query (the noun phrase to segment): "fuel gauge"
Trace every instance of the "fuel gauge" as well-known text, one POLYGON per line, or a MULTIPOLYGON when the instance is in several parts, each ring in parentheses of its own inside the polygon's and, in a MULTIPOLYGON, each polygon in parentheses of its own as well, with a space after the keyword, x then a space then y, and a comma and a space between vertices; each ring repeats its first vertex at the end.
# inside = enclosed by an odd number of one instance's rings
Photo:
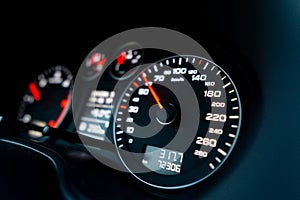
POLYGON ((115 79, 118 80, 123 80, 128 78, 136 72, 136 66, 140 65, 143 61, 144 53, 141 46, 138 44, 134 42, 128 42, 118 49, 117 54, 118 52, 117 57, 112 63, 109 68, 110 75, 115 79))
POLYGON ((42 73, 33 81, 28 84, 28 89, 23 97, 21 104, 19 109, 18 118, 21 122, 32 124, 39 127, 43 127, 48 126, 54 128, 59 127, 68 113, 70 109, 71 105, 71 98, 73 83, 73 76, 71 72, 65 67, 61 66, 55 66, 46 70, 42 73))

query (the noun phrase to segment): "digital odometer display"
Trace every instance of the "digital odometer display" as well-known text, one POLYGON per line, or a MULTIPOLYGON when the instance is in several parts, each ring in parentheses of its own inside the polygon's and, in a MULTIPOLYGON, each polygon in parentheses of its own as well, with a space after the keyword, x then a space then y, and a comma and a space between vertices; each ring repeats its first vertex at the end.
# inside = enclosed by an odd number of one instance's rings
POLYGON ((146 148, 146 153, 142 161, 143 165, 145 166, 151 170, 160 174, 167 175, 176 175, 180 173, 181 171, 181 167, 183 160, 183 153, 167 149, 161 148, 156 147, 148 145, 146 148))
POLYGON ((202 57, 187 55, 169 57, 139 69, 138 75, 132 78, 117 104, 114 121, 114 141, 120 157, 124 165, 137 179, 151 186, 168 189, 183 188, 198 183, 213 174, 224 162, 232 151, 238 137, 241 123, 241 115, 242 111, 240 99, 237 89, 229 74, 215 63, 202 57))

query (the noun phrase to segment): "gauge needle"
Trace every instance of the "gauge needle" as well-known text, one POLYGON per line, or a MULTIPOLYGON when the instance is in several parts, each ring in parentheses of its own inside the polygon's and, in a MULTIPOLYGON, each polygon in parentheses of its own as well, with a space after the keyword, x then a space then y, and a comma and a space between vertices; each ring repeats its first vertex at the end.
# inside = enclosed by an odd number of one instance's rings
POLYGON ((104 57, 99 61, 97 62, 97 66, 101 66, 100 67, 104 66, 104 65, 106 62, 107 58, 105 57, 104 57))
POLYGON ((117 59, 117 63, 121 65, 124 64, 124 63, 126 59, 126 52, 122 52, 118 57, 117 59))
POLYGON ((154 98, 160 109, 163 109, 163 107, 161 103, 160 104, 160 100, 157 94, 149 82, 147 78, 145 73, 143 73, 142 77, 144 81, 149 89, 151 93, 154 98))
POLYGON ((41 97, 40 96, 40 92, 37 88, 36 84, 34 83, 30 83, 29 86, 29 88, 33 96, 36 101, 39 101, 41 97))

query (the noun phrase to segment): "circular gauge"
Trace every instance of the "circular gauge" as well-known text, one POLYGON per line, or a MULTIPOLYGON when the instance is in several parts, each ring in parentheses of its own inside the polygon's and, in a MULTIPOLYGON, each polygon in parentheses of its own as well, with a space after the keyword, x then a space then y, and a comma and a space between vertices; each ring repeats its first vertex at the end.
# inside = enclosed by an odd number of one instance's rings
POLYGON ((143 59, 143 53, 144 55, 142 48, 138 44, 133 42, 129 42, 122 46, 118 52, 119 52, 117 57, 112 63, 109 67, 109 71, 112 77, 115 79, 119 80, 123 80, 128 78, 136 72, 136 66, 140 65, 143 59))
POLYGON ((223 69, 213 62, 202 57, 187 55, 169 57, 149 66, 142 68, 136 77, 132 79, 122 95, 116 109, 114 127, 114 142, 121 160, 129 172, 140 181, 157 188, 170 189, 184 188, 200 182, 215 172, 224 162, 232 151, 238 137, 242 118, 242 109, 239 95, 234 83, 230 77, 223 69))
POLYGON ((70 71, 66 68, 62 66, 56 66, 46 70, 37 77, 34 81, 29 83, 28 90, 23 97, 19 111, 18 118, 21 122, 28 123, 41 127, 49 126, 55 128, 59 127, 69 110, 71 105, 71 93, 73 82, 73 77, 70 71))
POLYGON ((81 72, 82 77, 88 80, 92 80, 98 77, 100 73, 101 73, 104 66, 106 64, 107 58, 103 53, 97 52, 93 52, 88 58, 87 57, 85 61, 83 70, 81 72))

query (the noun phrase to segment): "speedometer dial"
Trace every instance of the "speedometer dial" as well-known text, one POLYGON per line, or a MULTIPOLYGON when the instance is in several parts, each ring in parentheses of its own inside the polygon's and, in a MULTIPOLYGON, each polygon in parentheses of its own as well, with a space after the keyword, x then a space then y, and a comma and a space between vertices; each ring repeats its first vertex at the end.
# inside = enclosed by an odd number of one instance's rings
POLYGON ((240 128, 242 111, 240 98, 234 83, 230 77, 223 69, 213 62, 201 57, 189 55, 185 56, 175 56, 169 57, 149 66, 143 68, 137 76, 129 83, 118 104, 115 116, 114 141, 121 160, 128 170, 139 180, 149 185, 159 188, 171 189, 188 187, 204 180, 216 171, 228 157, 232 150, 238 137, 240 128))

